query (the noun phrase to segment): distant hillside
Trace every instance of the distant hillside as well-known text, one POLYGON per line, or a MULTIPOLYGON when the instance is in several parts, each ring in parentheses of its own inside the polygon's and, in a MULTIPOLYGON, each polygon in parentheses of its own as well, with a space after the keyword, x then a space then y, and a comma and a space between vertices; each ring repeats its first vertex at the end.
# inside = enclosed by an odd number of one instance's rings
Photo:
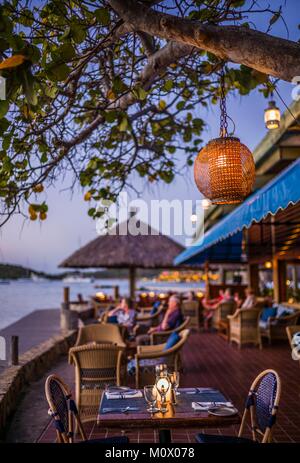
MULTIPOLYGON (((56 274, 48 274, 44 272, 40 272, 33 269, 23 267, 23 266, 8 264, 0 264, 0 279, 11 279, 30 278, 31 272, 40 277, 54 280, 58 280, 62 279, 67 276, 81 274, 79 275, 92 277, 96 279, 113 278, 128 278, 128 269, 111 269, 95 271, 67 271, 62 273, 56 274)), ((152 270, 141 270, 137 272, 139 277, 152 277, 157 275, 160 271, 152 270)))

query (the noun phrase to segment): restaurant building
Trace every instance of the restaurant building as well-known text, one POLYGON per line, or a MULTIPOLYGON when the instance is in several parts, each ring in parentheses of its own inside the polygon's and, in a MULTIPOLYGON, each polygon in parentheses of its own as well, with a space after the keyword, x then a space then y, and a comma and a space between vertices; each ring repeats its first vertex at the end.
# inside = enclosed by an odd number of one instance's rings
MULTIPOLYGON (((299 183, 300 167, 300 126, 297 122, 300 112, 300 102, 294 102, 281 118, 280 129, 269 131, 253 152, 256 168, 256 181, 253 193, 240 205, 211 205, 205 212, 204 221, 197 233, 194 244, 175 259, 175 263, 192 265, 197 264, 218 264, 221 270, 231 264, 239 270, 247 268, 247 277, 243 283, 251 285, 257 296, 271 295, 276 302, 288 301, 293 304, 299 302, 300 248, 300 187, 299 183)), ((223 287, 227 282, 223 275, 222 281, 223 287)))

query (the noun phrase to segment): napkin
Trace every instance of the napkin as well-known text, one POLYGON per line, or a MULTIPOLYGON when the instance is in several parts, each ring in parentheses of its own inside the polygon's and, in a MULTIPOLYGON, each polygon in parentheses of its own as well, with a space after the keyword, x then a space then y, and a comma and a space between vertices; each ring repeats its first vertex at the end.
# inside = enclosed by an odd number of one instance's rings
POLYGON ((233 404, 230 402, 192 402, 192 407, 194 410, 198 410, 200 411, 202 410, 206 411, 210 408, 217 406, 220 406, 233 407, 233 404))
POLYGON ((111 392, 107 391, 105 394, 107 399, 124 399, 139 398, 143 397, 142 391, 137 391, 131 390, 133 391, 115 392, 111 392))

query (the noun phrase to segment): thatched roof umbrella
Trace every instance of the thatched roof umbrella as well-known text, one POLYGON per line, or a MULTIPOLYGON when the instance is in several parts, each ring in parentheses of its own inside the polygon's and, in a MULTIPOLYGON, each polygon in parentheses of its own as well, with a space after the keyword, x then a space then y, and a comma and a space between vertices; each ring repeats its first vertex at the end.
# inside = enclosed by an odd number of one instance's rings
POLYGON ((95 268, 99 267, 112 268, 129 268, 130 291, 130 295, 133 299, 135 291, 135 278, 136 268, 142 268, 146 269, 157 268, 172 268, 174 259, 184 248, 178 243, 142 222, 137 219, 133 223, 131 218, 129 221, 119 224, 106 235, 100 236, 79 249, 61 263, 58 267, 79 268, 95 268), (134 234, 138 230, 140 234, 134 234))

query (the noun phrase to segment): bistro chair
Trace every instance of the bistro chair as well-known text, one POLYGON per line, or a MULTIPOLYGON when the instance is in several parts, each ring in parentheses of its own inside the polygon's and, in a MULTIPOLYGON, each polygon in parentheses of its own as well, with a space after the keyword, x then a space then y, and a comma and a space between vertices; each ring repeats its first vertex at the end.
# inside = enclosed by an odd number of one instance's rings
POLYGON ((196 442, 201 443, 271 443, 273 427, 275 425, 281 392, 281 381, 277 372, 273 370, 269 369, 260 373, 256 378, 252 384, 248 395, 239 431, 238 436, 227 436, 203 434, 196 435, 196 442), (252 439, 248 438, 242 437, 247 421, 250 421, 252 439))
POLYGON ((232 315, 228 315, 229 325, 229 342, 237 342, 239 349, 244 344, 252 343, 259 346, 260 350, 262 348, 262 344, 259 326, 259 323, 261 311, 262 310, 253 308, 254 309, 239 309, 232 315))
POLYGON ((76 342, 74 347, 82 345, 91 343, 106 344, 113 344, 118 345, 125 348, 126 345, 122 337, 120 329, 117 324, 105 323, 99 323, 97 324, 91 324, 80 328, 78 334, 76 342))
POLYGON ((124 347, 110 344, 88 344, 80 346, 74 347, 69 350, 69 362, 75 365, 76 402, 82 422, 87 421, 92 421, 96 419, 101 396, 106 385, 114 385, 121 386, 126 373, 125 364, 123 360, 124 347))
POLYGON ((125 436, 117 436, 110 438, 96 439, 88 440, 75 403, 72 397, 71 389, 65 384, 61 378, 53 374, 46 379, 45 388, 46 399, 50 408, 48 412, 54 422, 56 430, 57 440, 60 443, 74 443, 74 426, 75 424, 82 442, 91 443, 124 444, 128 443, 129 439, 125 436))
POLYGON ((181 305, 181 309, 184 317, 189 317, 190 321, 190 328, 199 331, 200 325, 200 304, 198 300, 194 301, 183 301, 181 305))
POLYGON ((226 302, 221 302, 218 306, 215 312, 214 319, 214 326, 217 330, 219 335, 228 339, 229 323, 228 316, 234 314, 237 308, 236 302, 234 301, 228 301, 226 302))
POLYGON ((182 323, 177 327, 172 330, 160 331, 155 332, 151 333, 150 338, 150 344, 153 345, 161 344, 167 341, 167 340, 171 334, 175 332, 178 333, 190 326, 190 317, 186 317, 182 323))
POLYGON ((178 342, 172 347, 165 350, 166 344, 138 346, 137 349, 137 353, 135 356, 135 368, 136 388, 140 388, 147 384, 152 384, 155 371, 155 366, 160 363, 166 364, 170 371, 179 371, 181 368, 181 351, 187 340, 190 333, 190 329, 185 329, 178 333, 180 338, 178 342))

